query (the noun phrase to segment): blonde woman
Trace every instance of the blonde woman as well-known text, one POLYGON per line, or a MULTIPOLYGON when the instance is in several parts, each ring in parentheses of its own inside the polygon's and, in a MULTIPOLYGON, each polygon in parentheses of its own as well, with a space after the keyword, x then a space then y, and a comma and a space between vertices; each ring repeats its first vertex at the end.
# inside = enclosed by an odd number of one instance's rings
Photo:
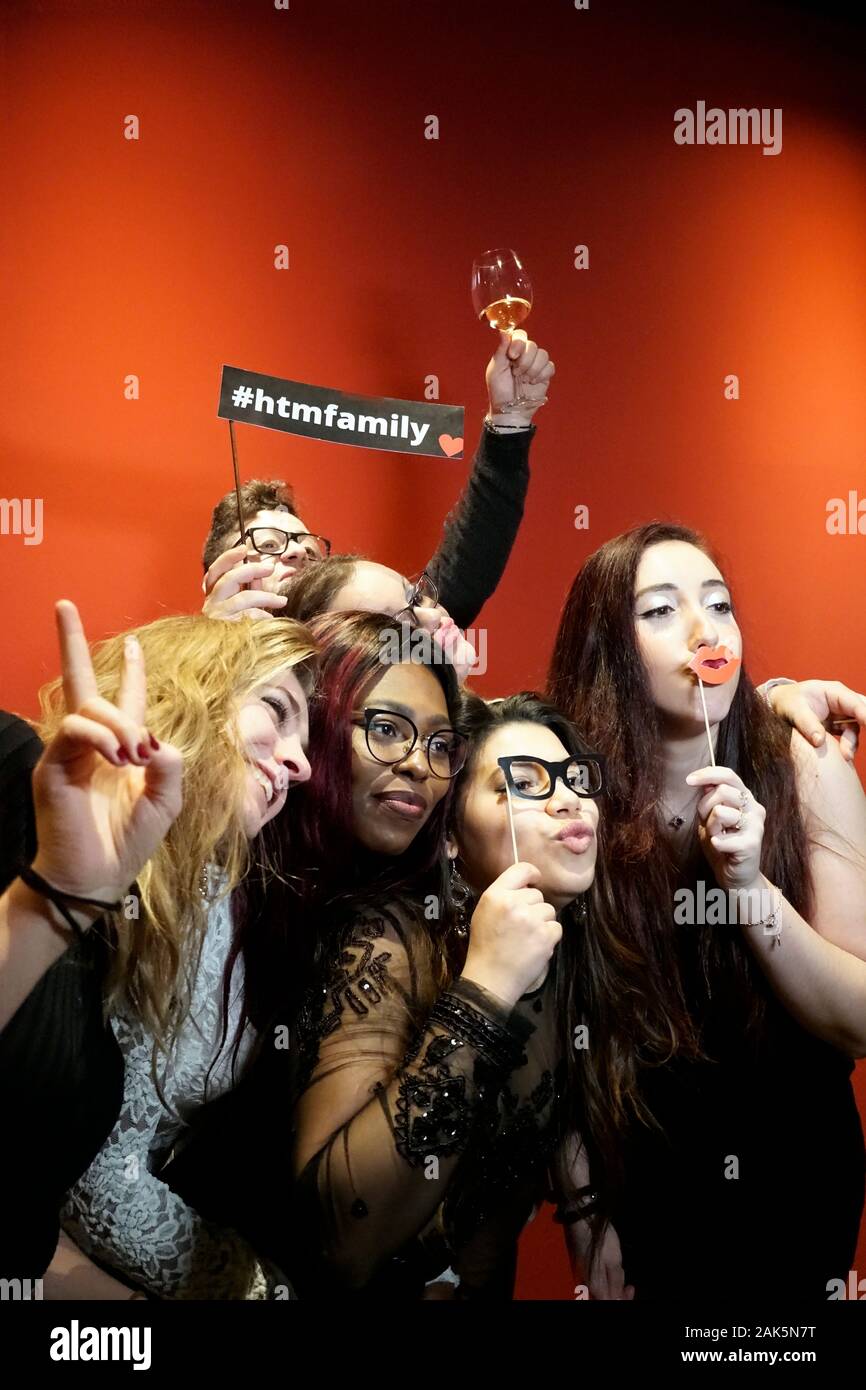
MULTIPOLYGON (((31 942, 26 963, 21 950, 0 952, 0 981, 7 1004, 0 1044, 0 1101, 18 1150, 2 1158, 4 1182, 18 1275, 41 1274, 57 1243, 57 1208, 71 1186, 64 1217, 79 1247, 118 1277, 101 1272, 62 1238, 44 1280, 48 1297, 130 1297, 131 1287, 167 1296, 244 1297, 265 1287, 255 1257, 239 1238, 208 1226, 174 1197, 157 1178, 162 1155, 173 1145, 198 1101, 232 1084, 234 1067, 227 1057, 242 976, 238 963, 224 1010, 222 976, 232 936, 232 894, 256 861, 258 832, 282 810, 290 783, 306 780, 307 701, 316 644, 296 622, 220 624, 202 616, 167 618, 102 643, 90 657, 75 607, 59 605, 65 678, 43 690, 40 735, 49 744, 34 775, 38 853, 0 901, 0 942, 31 942), (42 936, 24 928, 24 911, 41 923, 42 936)), ((233 1060, 241 1068, 251 1040, 238 1039, 233 1060)))

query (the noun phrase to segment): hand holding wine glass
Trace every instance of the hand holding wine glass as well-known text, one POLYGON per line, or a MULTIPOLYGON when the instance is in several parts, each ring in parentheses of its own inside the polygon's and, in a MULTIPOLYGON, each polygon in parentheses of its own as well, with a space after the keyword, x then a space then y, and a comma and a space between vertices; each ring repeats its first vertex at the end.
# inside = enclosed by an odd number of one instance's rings
POLYGON ((486 378, 491 416, 495 424, 510 425, 516 428, 527 428, 532 422, 533 415, 547 400, 549 384, 555 372, 555 367, 546 350, 527 338, 525 333, 519 329, 512 332, 500 331, 500 342, 486 369, 486 378))
POLYGON ((521 260, 514 251, 499 249, 483 253, 472 265, 472 301, 477 314, 499 330, 500 342, 486 371, 491 413, 500 424, 526 429, 535 412, 546 400, 548 383, 555 370, 547 352, 532 341, 518 325, 526 319, 532 307, 532 286, 521 260))

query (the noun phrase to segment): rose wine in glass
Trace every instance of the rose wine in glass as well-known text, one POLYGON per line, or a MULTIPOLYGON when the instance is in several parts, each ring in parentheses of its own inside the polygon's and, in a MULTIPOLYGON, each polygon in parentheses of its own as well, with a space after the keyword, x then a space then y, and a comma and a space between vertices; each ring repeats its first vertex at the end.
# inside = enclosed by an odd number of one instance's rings
MULTIPOLYGON (((531 282, 519 256, 513 250, 500 248, 488 251, 474 261, 472 269, 472 300, 475 311, 480 319, 486 319, 492 328, 510 332, 524 322, 532 308, 532 289, 531 282)), ((510 405, 519 406, 526 403, 516 398, 510 405)))
POLYGON ((472 263, 472 295, 473 305, 479 318, 486 318, 492 327, 510 331, 525 320, 532 308, 532 291, 531 282, 517 253, 508 249, 498 249, 486 252, 472 263))

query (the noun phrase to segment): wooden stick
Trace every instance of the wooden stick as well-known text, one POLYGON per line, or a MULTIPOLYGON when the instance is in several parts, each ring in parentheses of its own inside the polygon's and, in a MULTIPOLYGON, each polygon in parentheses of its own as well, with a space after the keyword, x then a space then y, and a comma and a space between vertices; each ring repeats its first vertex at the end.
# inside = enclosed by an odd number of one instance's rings
POLYGON ((510 787, 506 778, 506 789, 509 819, 510 828, 514 858, 515 864, 520 863, 519 858, 516 840, 512 801, 510 787))
POLYGON ((698 677, 699 689, 708 741, 711 766, 716 766, 705 700, 703 689, 703 683, 699 675, 698 677))
POLYGON ((245 532, 240 484, 237 448, 233 420, 228 420, 229 427, 235 491, 238 519, 238 525, 241 542, 244 546, 243 562, 248 564, 249 560, 246 550, 245 532))

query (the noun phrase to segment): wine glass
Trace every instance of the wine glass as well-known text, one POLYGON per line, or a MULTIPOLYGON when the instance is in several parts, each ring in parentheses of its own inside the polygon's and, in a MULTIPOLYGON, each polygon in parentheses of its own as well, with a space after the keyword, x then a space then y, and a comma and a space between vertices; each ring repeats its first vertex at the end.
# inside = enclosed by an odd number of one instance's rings
POLYGON ((484 253, 472 263, 472 295, 473 305, 479 318, 486 318, 493 328, 511 331, 528 318, 532 305, 532 291, 531 282, 517 253, 508 249, 495 249, 484 253))
MULTIPOLYGON (((517 253, 510 249, 499 248, 485 252, 473 262, 471 285, 473 306, 479 318, 487 320, 492 328, 510 332, 525 321, 531 310, 533 299, 531 281, 517 253)), ((538 403, 518 398, 508 404, 510 409, 538 403)))

